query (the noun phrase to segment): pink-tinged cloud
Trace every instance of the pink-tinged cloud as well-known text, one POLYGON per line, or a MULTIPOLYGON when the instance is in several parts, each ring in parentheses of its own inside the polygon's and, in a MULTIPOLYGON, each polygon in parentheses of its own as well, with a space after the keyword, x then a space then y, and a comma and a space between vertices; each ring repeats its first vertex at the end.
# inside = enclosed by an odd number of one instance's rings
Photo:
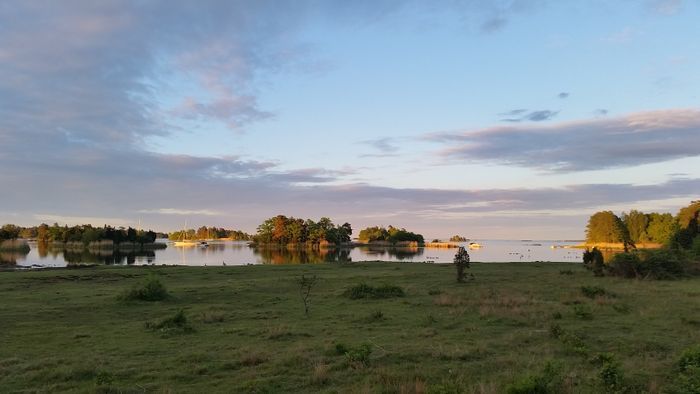
POLYGON ((641 112, 613 118, 597 118, 572 122, 565 122, 542 126, 495 127, 471 131, 429 134, 426 138, 442 143, 444 147, 441 152, 452 160, 462 160, 466 162, 487 162, 533 168, 550 172, 567 172, 636 166, 644 164, 662 162, 675 159, 700 156, 700 109, 675 109, 641 112))

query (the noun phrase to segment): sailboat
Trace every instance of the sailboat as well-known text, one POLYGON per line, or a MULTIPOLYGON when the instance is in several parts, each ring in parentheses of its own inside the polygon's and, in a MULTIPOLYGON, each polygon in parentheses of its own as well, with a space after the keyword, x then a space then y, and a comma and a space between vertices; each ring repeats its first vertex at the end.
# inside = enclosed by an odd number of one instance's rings
POLYGON ((180 240, 176 241, 174 241, 174 246, 187 247, 192 247, 197 245, 199 243, 195 240, 189 240, 185 239, 185 238, 187 234, 186 226, 187 226, 185 221, 185 224, 183 228, 180 240))

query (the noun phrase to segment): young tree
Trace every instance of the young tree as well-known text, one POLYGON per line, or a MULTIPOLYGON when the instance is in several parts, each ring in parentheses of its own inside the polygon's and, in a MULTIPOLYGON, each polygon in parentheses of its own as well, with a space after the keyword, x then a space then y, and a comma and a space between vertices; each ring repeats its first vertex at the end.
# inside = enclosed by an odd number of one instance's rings
POLYGON ((453 261, 456 267, 457 274, 456 278, 458 283, 461 283, 465 282, 466 276, 465 269, 470 268, 470 258, 468 253, 464 247, 459 247, 457 253, 456 253, 453 261))
POLYGON ((309 299, 310 293, 313 287, 317 281, 317 277, 315 276, 307 277, 303 274, 298 280, 300 296, 304 305, 305 316, 306 314, 308 317, 309 309, 309 299))

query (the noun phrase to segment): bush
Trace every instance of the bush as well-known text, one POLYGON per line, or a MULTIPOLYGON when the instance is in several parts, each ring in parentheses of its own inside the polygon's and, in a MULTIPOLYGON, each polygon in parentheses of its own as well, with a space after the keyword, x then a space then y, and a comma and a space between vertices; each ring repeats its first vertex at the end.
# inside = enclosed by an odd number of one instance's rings
POLYGON ((599 372, 599 376, 606 391, 607 392, 617 392, 622 391, 624 384, 624 377, 620 362, 613 357, 610 357, 604 360, 601 368, 599 372))
POLYGON ((583 263, 586 268, 593 271, 595 276, 603 276, 604 260, 603 254, 598 248, 594 247, 590 252, 588 249, 583 253, 583 263))
POLYGON ((598 296, 611 295, 606 290, 600 287, 596 286, 581 286, 581 291, 583 294, 585 296, 592 299, 598 296))
POLYGON ((164 319, 157 323, 146 323, 146 328, 156 331, 159 331, 165 334, 182 333, 186 333, 193 332, 194 330, 186 316, 183 310, 181 308, 174 316, 164 319))
POLYGON ((368 366, 370 361, 370 356, 372 352, 372 348, 371 344, 365 343, 357 347, 348 349, 345 355, 346 358, 349 363, 354 366, 368 366))
POLYGON ((613 256, 610 262, 606 267, 607 272, 612 275, 628 278, 634 278, 639 276, 638 269, 641 262, 638 253, 632 253, 626 252, 616 254, 613 256))
POLYGON ((524 376, 515 382, 507 386, 506 391, 509 394, 542 394, 557 393, 561 392, 562 379, 561 374, 561 366, 551 362, 547 362, 542 372, 538 374, 524 376))
POLYGON ((688 372, 694 369, 696 370, 700 369, 700 345, 698 345, 685 350, 682 354, 679 360, 678 364, 678 368, 680 372, 688 372))
POLYGON ((686 270, 689 266, 682 255, 680 251, 667 249, 660 249, 658 250, 646 250, 639 252, 620 253, 615 255, 607 267, 607 271, 611 274, 628 278, 651 279, 674 279, 686 275, 686 270))
POLYGON ((674 393, 700 393, 700 345, 697 345, 684 351, 681 356, 676 366, 676 373, 673 379, 669 392, 674 393))
POLYGON ((344 294, 347 297, 351 299, 362 299, 366 298, 375 299, 379 299, 405 296, 405 292, 401 287, 387 284, 377 287, 371 286, 365 283, 361 283, 346 290, 344 294))
POLYGON ((136 286, 119 297, 123 300, 130 301, 140 300, 138 301, 159 301, 167 299, 169 295, 165 287, 155 275, 150 275, 141 286, 136 286))

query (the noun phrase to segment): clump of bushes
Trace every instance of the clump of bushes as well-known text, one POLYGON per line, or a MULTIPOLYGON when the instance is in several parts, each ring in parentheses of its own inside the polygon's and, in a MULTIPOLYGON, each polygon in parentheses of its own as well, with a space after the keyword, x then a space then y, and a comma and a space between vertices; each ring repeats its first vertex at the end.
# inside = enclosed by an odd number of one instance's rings
POLYGON ((182 309, 174 315, 164 319, 157 323, 148 322, 145 324, 146 328, 155 331, 159 331, 164 334, 187 333, 195 331, 182 309))
POLYGON ((405 293, 402 287, 387 284, 376 287, 374 287, 365 283, 361 283, 348 289, 344 293, 345 296, 351 299, 379 299, 399 297, 405 296, 405 293))
POLYGON ((676 366, 670 393, 700 393, 700 345, 695 346, 685 350, 682 354, 676 366))
POLYGON ((647 250, 621 253, 614 255, 609 264, 605 266, 606 270, 610 275, 619 276, 627 278, 648 279, 675 279, 684 276, 687 264, 680 251, 668 249, 661 249, 657 250, 647 250))
POLYGON ((168 291, 159 278, 154 275, 150 275, 141 285, 137 285, 120 296, 120 299, 126 301, 161 301, 167 299, 169 295, 168 291))

